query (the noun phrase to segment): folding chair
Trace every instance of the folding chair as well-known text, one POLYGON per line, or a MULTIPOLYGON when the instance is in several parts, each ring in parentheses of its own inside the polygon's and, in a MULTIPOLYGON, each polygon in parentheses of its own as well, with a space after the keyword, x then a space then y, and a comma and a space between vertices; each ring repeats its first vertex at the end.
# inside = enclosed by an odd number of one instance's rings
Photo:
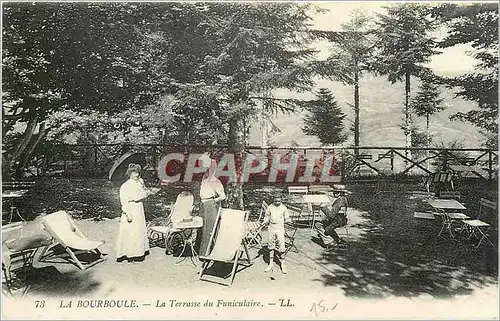
POLYGON ((437 193, 440 192, 443 186, 445 187, 447 191, 449 191, 448 186, 450 186, 452 191, 454 189, 453 176, 453 172, 437 172, 432 174, 426 179, 425 184, 427 192, 430 193, 430 189, 433 184, 437 193))
MULTIPOLYGON (((343 215, 345 218, 345 224, 342 226, 341 227, 345 229, 346 233, 346 237, 349 237, 349 231, 348 227, 349 221, 347 212, 348 210, 348 202, 346 196, 345 198, 344 196, 342 201, 339 201, 341 205, 339 210, 339 214, 343 215), (344 200, 346 201, 343 201, 344 200)), ((334 203, 335 205, 335 202, 334 203)))
POLYGON ((247 245, 249 249, 256 246, 262 246, 262 240, 263 238, 261 233, 264 226, 263 221, 265 213, 269 205, 264 201, 263 201, 260 209, 258 219, 255 221, 247 221, 246 226, 246 234, 245 238, 247 241, 247 245))
POLYGON ((482 198, 480 200, 480 207, 479 212, 476 218, 471 220, 463 220, 463 222, 467 228, 469 235, 466 240, 470 239, 474 236, 479 239, 479 240, 475 247, 478 248, 484 242, 488 242, 491 246, 493 243, 489 237, 488 233, 491 228, 491 224, 484 221, 489 221, 488 216, 488 212, 484 209, 488 209, 494 213, 497 213, 497 205, 495 202, 482 198))
MULTIPOLYGON (((211 263, 219 262, 232 264, 232 270, 230 276, 230 280, 229 284, 219 283, 228 287, 232 285, 237 269, 241 256, 245 254, 248 262, 243 264, 248 267, 252 264, 245 241, 246 224, 248 213, 244 211, 232 209, 226 209, 220 208, 218 214, 215 224, 210 237, 207 255, 198 257, 203 261, 199 275, 199 280, 210 281, 202 278, 206 270, 211 263)), ((226 278, 227 276, 221 277, 226 278)))
POLYGON ((295 236, 298 229, 298 226, 293 223, 285 223, 285 251, 283 254, 283 259, 293 247, 294 251, 294 252, 299 253, 299 251, 295 245, 294 246, 295 236))
POLYGON ((42 220, 42 227, 48 232, 52 238, 52 244, 46 247, 42 253, 40 261, 44 262, 61 263, 57 261, 48 261, 52 258, 62 258, 76 265, 81 269, 84 270, 92 266, 105 260, 103 254, 99 251, 98 247, 105 243, 102 241, 98 241, 90 240, 82 233, 68 213, 64 211, 60 211, 47 215, 42 220), (85 253, 94 256, 94 259, 84 264, 76 255, 85 253), (55 250, 57 246, 62 246, 66 253, 59 253, 55 250), (48 250, 50 252, 45 254, 48 250))

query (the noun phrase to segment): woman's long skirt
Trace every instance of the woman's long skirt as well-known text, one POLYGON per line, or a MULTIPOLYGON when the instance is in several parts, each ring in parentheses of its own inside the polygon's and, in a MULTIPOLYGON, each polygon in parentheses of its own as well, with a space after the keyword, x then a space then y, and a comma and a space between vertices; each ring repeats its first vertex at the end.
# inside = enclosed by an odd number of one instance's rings
POLYGON ((149 249, 149 243, 146 231, 146 222, 144 212, 144 208, 142 203, 131 203, 129 208, 130 212, 129 213, 132 217, 132 222, 127 222, 127 217, 125 213, 121 214, 116 250, 116 257, 119 258, 125 256, 129 258, 140 257, 144 255, 149 249))
POLYGON ((221 203, 211 200, 205 201, 207 202, 202 202, 200 207, 201 211, 201 215, 203 218, 203 224, 202 233, 199 252, 201 256, 209 255, 209 243, 211 235, 213 231, 214 226, 216 222, 218 211, 221 203))

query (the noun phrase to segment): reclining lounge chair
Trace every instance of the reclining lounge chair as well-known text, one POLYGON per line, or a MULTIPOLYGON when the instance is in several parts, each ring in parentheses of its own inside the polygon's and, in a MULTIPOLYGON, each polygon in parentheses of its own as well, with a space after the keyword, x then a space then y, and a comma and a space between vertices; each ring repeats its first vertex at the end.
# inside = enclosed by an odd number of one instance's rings
MULTIPOLYGON (((226 209, 220 208, 218 214, 211 236, 208 249, 208 255, 198 257, 203 261, 199 277, 200 280, 209 281, 202 278, 206 270, 213 262, 232 263, 232 270, 229 276, 230 278, 229 284, 223 284, 227 286, 232 285, 241 256, 245 253, 247 259, 246 266, 251 266, 251 261, 245 241, 246 228, 246 224, 248 213, 244 211, 231 209, 226 209)), ((227 279, 227 276, 222 277, 227 279)))
POLYGON ((98 247, 105 243, 102 241, 98 241, 90 240, 82 233, 68 213, 64 211, 60 211, 47 215, 42 220, 42 227, 49 233, 53 240, 52 245, 48 246, 42 253, 41 262, 46 262, 61 263, 56 261, 48 261, 52 258, 62 258, 76 265, 83 270, 92 266, 105 260, 103 254, 99 251, 98 247), (92 261, 84 264, 76 255, 84 253, 90 254, 94 257, 92 261), (58 253, 55 250, 57 246, 61 246, 66 252, 58 253))

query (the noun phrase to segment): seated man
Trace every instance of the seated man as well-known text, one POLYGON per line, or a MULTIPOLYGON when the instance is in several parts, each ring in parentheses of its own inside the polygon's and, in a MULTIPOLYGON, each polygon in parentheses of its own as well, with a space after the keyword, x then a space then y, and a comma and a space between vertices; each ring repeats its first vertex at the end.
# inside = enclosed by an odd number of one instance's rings
POLYGON ((332 205, 327 207, 323 207, 322 209, 326 216, 325 220, 316 223, 315 227, 325 246, 327 250, 331 250, 339 244, 344 242, 335 231, 336 228, 344 226, 347 224, 347 218, 344 212, 339 211, 343 208, 347 209, 347 198, 344 196, 340 196, 342 197, 337 198, 332 205))

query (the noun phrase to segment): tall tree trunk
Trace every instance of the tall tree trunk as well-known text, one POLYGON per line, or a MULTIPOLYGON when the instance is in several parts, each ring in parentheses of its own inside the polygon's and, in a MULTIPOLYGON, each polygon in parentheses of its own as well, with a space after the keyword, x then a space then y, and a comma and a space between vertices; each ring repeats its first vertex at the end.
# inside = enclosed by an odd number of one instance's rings
POLYGON ((260 114, 260 122, 261 138, 261 142, 260 144, 263 149, 265 149, 269 148, 269 121, 268 116, 264 109, 263 108, 260 114))
MULTIPOLYGON (((410 107, 411 89, 411 84, 410 73, 406 71, 405 76, 405 125, 406 147, 408 148, 412 147, 411 137, 412 131, 411 132, 412 120, 410 107)), ((407 149, 406 148, 405 153, 406 158, 411 159, 411 150, 407 149)), ((405 160, 405 164, 408 165, 408 161, 405 160)))
MULTIPOLYGON (((430 140, 429 121, 430 115, 428 112, 426 115, 426 147, 429 148, 430 146, 430 140)), ((430 161, 428 158, 427 162, 427 170, 430 170, 430 161)), ((426 151, 426 155, 427 159, 429 156, 429 150, 426 151)))
POLYGON ((42 122, 39 127, 38 134, 31 140, 29 144, 20 158, 20 162, 19 165, 18 170, 20 170, 28 165, 31 160, 33 152, 40 142, 44 136, 45 136, 46 132, 45 122, 42 122))
POLYGON ((11 179, 13 173, 12 172, 17 162, 27 147, 34 134, 36 127, 38 123, 38 116, 29 121, 23 135, 18 143, 12 151, 5 156, 4 157, 2 153, 3 158, 2 165, 2 174, 3 180, 7 180, 11 179))
MULTIPOLYGON (((354 79, 354 111, 355 115, 354 124, 354 145, 358 148, 360 141, 360 121, 359 117, 360 113, 359 98, 359 73, 357 69, 355 70, 354 79)), ((357 149, 355 151, 355 155, 359 155, 359 150, 357 149)))
POLYGON ((236 176, 236 182, 229 182, 227 190, 227 203, 230 208, 244 210, 243 195, 242 184, 240 179, 242 174, 243 159, 245 144, 245 137, 244 132, 245 128, 243 119, 235 115, 230 121, 229 128, 229 135, 228 146, 229 152, 233 154, 235 158, 236 176))

